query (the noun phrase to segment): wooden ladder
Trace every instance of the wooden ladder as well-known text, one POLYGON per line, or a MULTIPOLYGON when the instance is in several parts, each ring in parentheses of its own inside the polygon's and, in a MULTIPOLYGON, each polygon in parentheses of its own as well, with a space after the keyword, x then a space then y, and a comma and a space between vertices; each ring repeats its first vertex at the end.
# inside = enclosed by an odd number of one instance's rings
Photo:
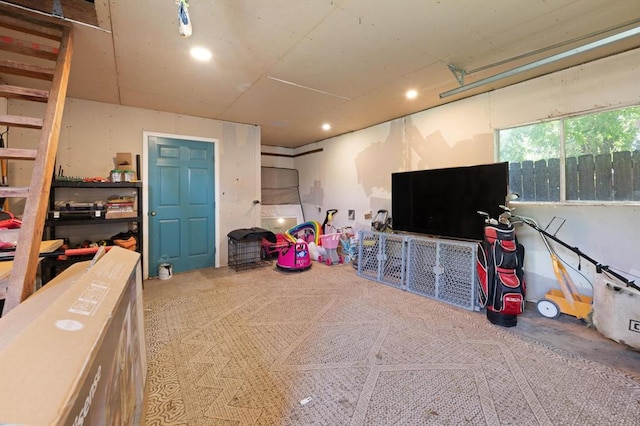
POLYGON ((0 148, 0 159, 33 161, 33 170, 30 185, 26 187, 0 187, 0 197, 22 197, 26 200, 4 308, 5 314, 30 296, 34 291, 39 259, 39 252, 48 206, 48 200, 54 168, 70 70, 73 47, 72 27, 69 22, 47 15, 0 3, 0 73, 13 76, 16 81, 20 81, 20 86, 4 84, 0 75, 0 97, 47 104, 42 117, 0 115, 0 126, 35 129, 41 130, 37 149, 0 148))

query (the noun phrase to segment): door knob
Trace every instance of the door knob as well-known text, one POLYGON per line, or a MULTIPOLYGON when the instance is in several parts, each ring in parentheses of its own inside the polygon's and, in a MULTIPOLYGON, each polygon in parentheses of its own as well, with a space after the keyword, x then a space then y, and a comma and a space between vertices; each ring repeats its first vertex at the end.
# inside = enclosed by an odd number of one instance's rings
POLYGON ((152 216, 156 216, 157 212, 156 214, 156 211, 151 211, 150 214, 152 216))

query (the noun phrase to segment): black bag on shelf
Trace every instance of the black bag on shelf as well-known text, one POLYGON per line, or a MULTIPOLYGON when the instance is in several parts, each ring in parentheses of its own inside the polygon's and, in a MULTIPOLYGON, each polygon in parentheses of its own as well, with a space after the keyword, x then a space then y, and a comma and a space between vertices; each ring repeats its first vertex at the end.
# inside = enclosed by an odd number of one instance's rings
POLYGON ((137 250, 138 242, 138 238, 137 233, 130 231, 122 232, 111 237, 112 242, 113 240, 113 245, 117 246, 134 251, 137 250))

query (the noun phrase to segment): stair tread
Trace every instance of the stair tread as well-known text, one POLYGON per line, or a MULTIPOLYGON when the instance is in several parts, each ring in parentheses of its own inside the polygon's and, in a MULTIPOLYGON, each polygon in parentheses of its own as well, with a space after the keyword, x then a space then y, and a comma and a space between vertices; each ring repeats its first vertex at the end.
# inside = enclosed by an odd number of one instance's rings
POLYGON ((8 98, 26 100, 40 102, 47 102, 49 97, 49 93, 47 90, 24 87, 2 84, 0 87, 0 96, 6 97, 8 98))
POLYGON ((0 115, 0 125, 4 125, 8 126, 28 128, 37 129, 42 129, 43 123, 43 119, 39 118, 21 116, 9 115, 0 115))
POLYGON ((29 187, 10 187, 0 186, 0 197, 7 198, 13 197, 18 198, 28 197, 29 192, 29 187))
POLYGON ((36 44, 29 41, 7 36, 4 36, 0 38, 0 50, 6 51, 19 54, 53 61, 57 60, 60 48, 43 44, 36 44))
POLYGON ((24 13, 19 9, 12 6, 0 4, 0 10, 3 12, 0 16, 0 26, 16 31, 54 40, 60 41, 62 37, 62 28, 71 25, 68 22, 44 15, 37 15, 28 12, 24 13))
POLYGON ((4 59, 0 59, 0 72, 21 76, 39 79, 43 80, 52 81, 55 72, 55 68, 46 67, 9 60, 4 59))
POLYGON ((33 149, 6 148, 0 148, 0 158, 5 159, 15 159, 32 160, 37 157, 37 150, 33 149))

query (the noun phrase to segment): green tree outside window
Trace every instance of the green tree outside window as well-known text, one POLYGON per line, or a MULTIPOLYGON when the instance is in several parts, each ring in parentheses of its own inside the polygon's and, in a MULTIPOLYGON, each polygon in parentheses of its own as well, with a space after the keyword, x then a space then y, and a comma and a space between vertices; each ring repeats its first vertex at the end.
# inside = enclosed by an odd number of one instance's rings
POLYGON ((510 183, 512 192, 521 192, 523 201, 597 200, 602 201, 640 201, 640 105, 626 108, 590 114, 499 130, 498 135, 499 160, 510 162, 510 183))

